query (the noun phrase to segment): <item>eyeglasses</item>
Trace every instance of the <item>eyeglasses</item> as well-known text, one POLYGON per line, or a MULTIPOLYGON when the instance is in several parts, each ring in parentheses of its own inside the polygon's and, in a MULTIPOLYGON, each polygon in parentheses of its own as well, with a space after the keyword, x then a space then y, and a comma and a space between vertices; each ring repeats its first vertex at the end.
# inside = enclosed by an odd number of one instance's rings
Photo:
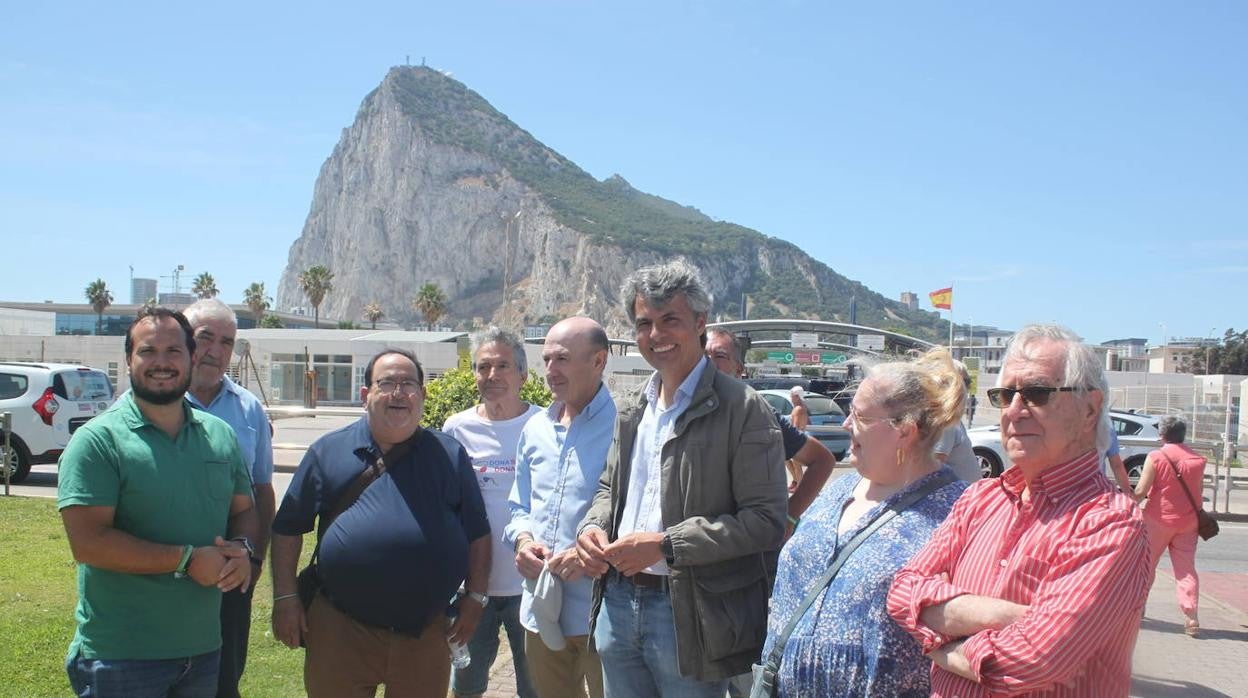
POLYGON ((852 404, 849 411, 849 416, 852 421, 854 426, 859 426, 863 428, 867 428, 873 424, 882 421, 887 421, 891 423, 895 423, 896 419, 888 416, 870 417, 863 416, 852 404))
POLYGON ((414 395, 418 390, 420 385, 417 381, 408 379, 407 380, 397 381, 390 379, 382 379, 375 382, 377 389, 383 393, 388 394, 394 393, 397 388, 403 395, 414 395))
POLYGON ((1025 404, 1030 407, 1040 407, 1046 405, 1052 394, 1059 392, 1073 392, 1079 389, 1075 387, 1028 386, 1021 388, 1014 388, 998 387, 987 390, 987 396, 991 405, 998 408, 1008 407, 1013 401, 1016 394, 1021 395, 1025 404))

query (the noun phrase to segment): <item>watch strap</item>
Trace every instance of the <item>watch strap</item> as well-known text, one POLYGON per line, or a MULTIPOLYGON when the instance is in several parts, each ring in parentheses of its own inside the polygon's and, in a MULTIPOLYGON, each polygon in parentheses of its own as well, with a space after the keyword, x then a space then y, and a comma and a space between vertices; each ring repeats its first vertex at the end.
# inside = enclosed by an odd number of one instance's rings
POLYGON ((489 598, 488 595, 470 591, 465 594, 483 607, 487 606, 489 602, 489 598))

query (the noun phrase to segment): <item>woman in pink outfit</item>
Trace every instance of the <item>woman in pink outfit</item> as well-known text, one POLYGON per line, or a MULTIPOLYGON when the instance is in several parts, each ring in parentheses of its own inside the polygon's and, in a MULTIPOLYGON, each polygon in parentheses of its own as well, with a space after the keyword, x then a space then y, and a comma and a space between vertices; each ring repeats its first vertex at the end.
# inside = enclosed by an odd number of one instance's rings
POLYGON ((1163 551, 1168 549, 1176 581, 1179 606, 1186 619, 1185 632, 1192 637, 1198 636, 1199 626, 1197 611, 1199 583, 1195 566, 1198 522, 1192 499, 1199 507, 1203 490, 1203 479, 1206 459, 1185 445, 1186 423, 1178 417, 1166 416, 1160 420, 1158 427, 1163 443, 1161 448, 1149 453, 1135 491, 1136 500, 1148 499, 1143 511, 1151 546, 1153 566, 1157 564, 1163 551), (1190 500, 1184 489, 1184 483, 1192 495, 1190 500))

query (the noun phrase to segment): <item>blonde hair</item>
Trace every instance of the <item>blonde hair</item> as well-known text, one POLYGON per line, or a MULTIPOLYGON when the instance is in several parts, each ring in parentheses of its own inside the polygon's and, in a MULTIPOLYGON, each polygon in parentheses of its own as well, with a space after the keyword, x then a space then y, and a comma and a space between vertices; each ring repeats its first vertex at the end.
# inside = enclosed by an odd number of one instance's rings
POLYGON ((960 421, 967 395, 962 375, 947 349, 937 348, 929 351, 912 361, 898 361, 876 364, 868 369, 866 377, 877 382, 876 390, 881 399, 881 407, 897 421, 906 421, 915 425, 918 435, 915 447, 920 452, 929 451, 944 430, 960 421))

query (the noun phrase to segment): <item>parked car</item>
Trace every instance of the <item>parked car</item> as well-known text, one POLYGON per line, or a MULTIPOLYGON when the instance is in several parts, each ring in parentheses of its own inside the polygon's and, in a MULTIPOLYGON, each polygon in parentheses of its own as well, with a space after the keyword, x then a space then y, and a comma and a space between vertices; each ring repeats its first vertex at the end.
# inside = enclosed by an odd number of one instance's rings
MULTIPOLYGON (((72 434, 90 419, 108 408, 114 402, 114 392, 106 373, 82 365, 46 363, 0 362, 0 412, 12 412, 11 452, 0 467, 10 469, 10 482, 21 482, 26 478, 33 464, 54 463, 68 443, 72 434)), ((0 468, 0 479, 5 474, 0 468)))
MULTIPOLYGON (((1161 445, 1157 426, 1159 418, 1149 415, 1126 412, 1110 411, 1110 421, 1119 438, 1120 453, 1132 484, 1136 483, 1140 477, 1147 454, 1161 445)), ((1012 465, 1001 441, 999 424, 968 429, 973 451, 978 460, 984 477, 995 477, 1012 465)))
MULTIPOLYGON (((846 414, 830 397, 817 393, 807 391, 802 394, 810 415, 810 421, 806 431, 808 435, 820 441, 840 461, 849 450, 850 436, 844 425, 846 414)), ((789 398, 789 390, 765 389, 757 391, 777 413, 787 416, 793 411, 793 405, 789 398)))

